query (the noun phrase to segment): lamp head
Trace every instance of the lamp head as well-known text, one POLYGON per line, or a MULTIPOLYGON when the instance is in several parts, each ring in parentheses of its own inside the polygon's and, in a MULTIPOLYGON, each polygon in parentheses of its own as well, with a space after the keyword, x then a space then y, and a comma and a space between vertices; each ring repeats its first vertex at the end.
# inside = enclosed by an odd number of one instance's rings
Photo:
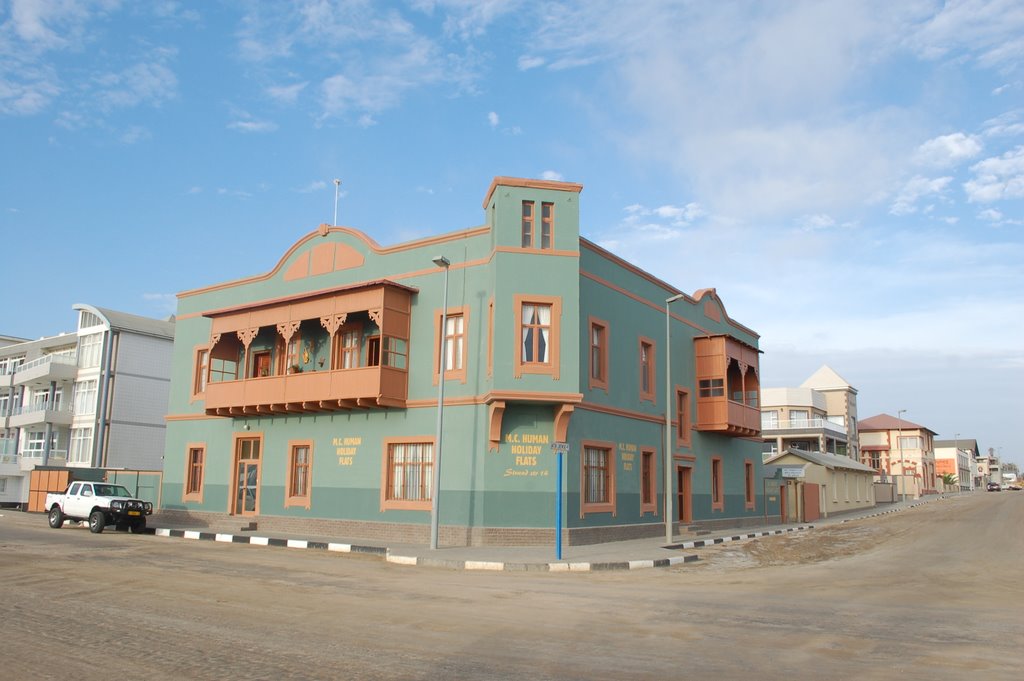
POLYGON ((440 255, 432 259, 433 263, 439 267, 446 268, 450 267, 450 262, 444 255, 440 255))

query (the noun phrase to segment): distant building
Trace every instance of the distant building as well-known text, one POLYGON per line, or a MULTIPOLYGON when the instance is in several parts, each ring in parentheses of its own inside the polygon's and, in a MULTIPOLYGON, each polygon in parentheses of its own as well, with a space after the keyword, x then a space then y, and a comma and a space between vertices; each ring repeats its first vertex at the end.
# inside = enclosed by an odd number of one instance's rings
POLYGON ((934 432, 923 426, 885 414, 881 414, 861 421, 859 425, 862 462, 876 470, 876 479, 885 482, 893 480, 896 484, 896 494, 911 499, 938 492, 934 451, 934 432))
POLYGON ((857 440, 857 391, 831 368, 825 364, 797 388, 762 388, 761 419, 764 458, 768 458, 791 448, 809 452, 820 452, 848 457, 858 460, 859 444, 857 440))
POLYGON ((0 503, 22 505, 27 502, 29 473, 37 466, 162 470, 162 462, 174 323, 78 304, 78 330, 30 341, 22 340, 0 345, 0 503))
POLYGON ((940 479, 943 475, 950 474, 956 476, 958 488, 962 491, 969 491, 981 486, 975 479, 975 462, 978 457, 978 446, 976 440, 966 438, 962 439, 957 438, 953 440, 935 440, 934 445, 936 468, 936 474, 940 479))

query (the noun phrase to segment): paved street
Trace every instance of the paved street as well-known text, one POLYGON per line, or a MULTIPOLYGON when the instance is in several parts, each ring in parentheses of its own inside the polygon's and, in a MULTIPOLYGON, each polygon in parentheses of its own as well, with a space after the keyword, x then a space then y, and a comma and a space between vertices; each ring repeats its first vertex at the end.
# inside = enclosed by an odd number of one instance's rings
POLYGON ((1020 679, 1024 621, 1021 569, 1024 564, 1024 491, 939 499, 906 511, 803 532, 698 550, 700 562, 671 568, 597 573, 473 572, 393 565, 374 557, 108 533, 93 536, 84 528, 48 529, 44 516, 5 511, 0 519, 0 566, 4 583, 1 601, 4 679, 208 679, 232 677, 254 679, 473 679, 774 678, 799 679, 1020 679))

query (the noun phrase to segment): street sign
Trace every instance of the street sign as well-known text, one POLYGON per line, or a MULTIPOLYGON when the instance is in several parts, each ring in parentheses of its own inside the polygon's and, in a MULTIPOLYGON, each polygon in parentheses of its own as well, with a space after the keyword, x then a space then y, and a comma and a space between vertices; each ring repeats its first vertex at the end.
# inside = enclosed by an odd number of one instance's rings
POLYGON ((551 450, 555 453, 560 453, 567 454, 569 451, 569 444, 564 442, 551 442, 551 450))

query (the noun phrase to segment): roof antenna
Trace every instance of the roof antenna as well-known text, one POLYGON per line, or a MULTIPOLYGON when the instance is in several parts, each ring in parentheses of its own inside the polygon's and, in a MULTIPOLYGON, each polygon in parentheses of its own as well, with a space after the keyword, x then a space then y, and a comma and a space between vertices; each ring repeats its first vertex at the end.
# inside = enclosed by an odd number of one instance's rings
POLYGON ((339 191, 341 183, 340 179, 335 178, 333 182, 335 186, 334 211, 334 219, 332 225, 337 227, 337 215, 338 205, 339 191))

